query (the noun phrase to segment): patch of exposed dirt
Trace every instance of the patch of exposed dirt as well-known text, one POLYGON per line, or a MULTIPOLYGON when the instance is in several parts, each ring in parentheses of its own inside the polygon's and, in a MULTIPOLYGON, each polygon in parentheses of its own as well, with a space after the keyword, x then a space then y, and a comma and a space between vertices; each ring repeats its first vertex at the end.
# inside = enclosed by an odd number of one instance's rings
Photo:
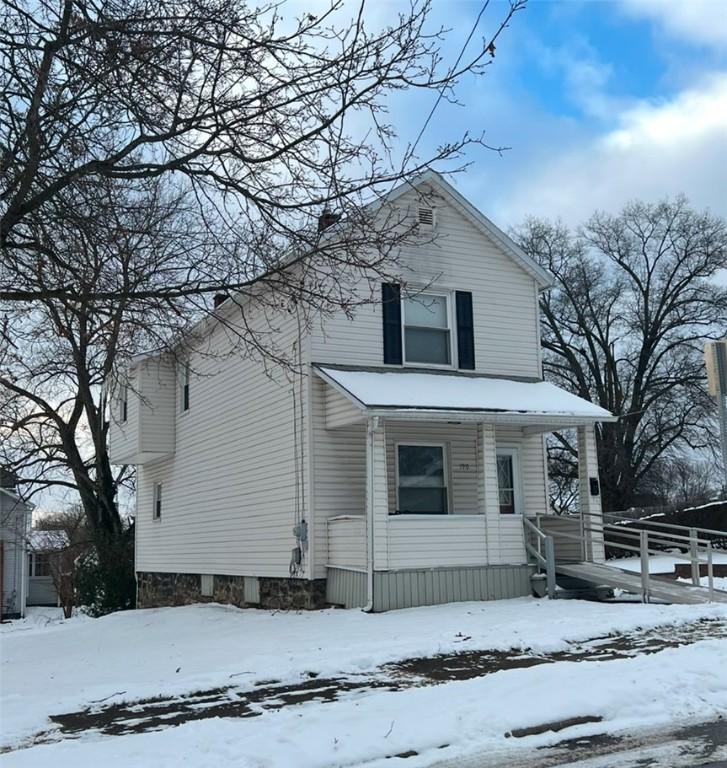
POLYGON ((455 680, 466 680, 504 670, 532 667, 540 664, 561 662, 606 661, 656 653, 666 649, 694 643, 706 639, 727 638, 727 625, 720 620, 705 620, 678 626, 661 627, 624 634, 615 634, 594 638, 581 643, 574 643, 570 650, 539 655, 529 650, 477 650, 410 659, 383 666, 382 670, 395 676, 414 677, 430 683, 443 683, 455 680))
POLYGON ((249 690, 230 685, 172 697, 158 697, 122 703, 98 703, 78 711, 50 716, 53 727, 17 747, 5 748, 2 752, 78 736, 90 732, 107 735, 121 735, 162 729, 191 721, 217 717, 230 718, 245 718, 309 702, 334 702, 343 696, 358 695, 375 690, 395 691, 417 686, 442 684, 453 681, 473 679, 502 671, 560 662, 607 661, 654 653, 706 639, 727 638, 727 623, 717 620, 703 620, 693 623, 598 637, 573 645, 569 650, 542 654, 527 649, 497 650, 475 650, 408 659, 384 665, 370 673, 322 678, 311 672, 304 673, 298 682, 286 684, 273 680, 260 681, 249 690))

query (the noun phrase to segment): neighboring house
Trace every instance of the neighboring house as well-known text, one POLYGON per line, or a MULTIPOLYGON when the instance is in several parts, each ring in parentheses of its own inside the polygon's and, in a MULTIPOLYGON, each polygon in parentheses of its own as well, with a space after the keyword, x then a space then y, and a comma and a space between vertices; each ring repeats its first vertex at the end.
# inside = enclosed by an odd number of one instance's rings
POLYGON ((28 538, 28 575, 27 606, 59 606, 59 599, 52 572, 53 557, 69 546, 69 539, 65 531, 59 530, 30 530, 28 538))
POLYGON ((0 620, 18 618, 25 615, 27 587, 26 574, 27 565, 25 556, 27 535, 31 524, 32 505, 23 501, 17 491, 14 477, 5 470, 0 469, 0 574, 1 582, 0 589, 2 600, 0 607, 0 620))
MULTIPOLYGON (((578 428, 582 515, 598 520, 600 504, 594 424, 612 418, 606 411, 542 381, 538 298, 552 278, 438 175, 430 172, 391 193, 388 200, 421 227, 424 238, 401 251, 402 283, 378 286, 379 301, 361 306, 352 321, 343 311, 303 332, 297 315, 283 312, 273 320, 278 347, 300 357, 303 374, 267 369, 247 355, 210 356, 229 348, 229 329, 241 310, 230 300, 215 309, 222 322, 204 321, 204 352, 139 356, 112 397, 110 451, 114 463, 137 464, 136 563, 140 607, 207 599, 270 607, 315 607, 328 603, 376 610, 465 599, 494 599, 529 594, 531 571, 524 545, 522 517, 548 513, 544 434, 557 429, 578 428)), ((591 555, 603 557, 602 544, 594 540, 591 555)), ((370 285, 353 286, 365 297, 370 285)), ((271 321, 247 316, 248 323, 271 321)))

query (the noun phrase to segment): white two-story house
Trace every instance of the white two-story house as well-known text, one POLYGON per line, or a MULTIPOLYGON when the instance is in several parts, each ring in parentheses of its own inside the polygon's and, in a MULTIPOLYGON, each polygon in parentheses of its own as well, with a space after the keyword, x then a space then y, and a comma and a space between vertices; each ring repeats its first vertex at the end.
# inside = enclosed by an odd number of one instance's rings
MULTIPOLYGON (((140 607, 211 599, 242 605, 311 608, 330 604, 379 610, 459 600, 484 600, 529 594, 532 569, 524 547, 523 517, 548 514, 545 433, 564 428, 578 429, 581 515, 598 519, 600 504, 594 424, 613 417, 602 409, 542 381, 538 300, 551 277, 436 173, 429 173, 391 193, 387 201, 415 219, 428 236, 401 250, 401 283, 381 284, 377 301, 362 305, 351 320, 343 312, 303 332, 295 316, 282 314, 275 322, 277 341, 301 360, 302 373, 268 368, 244 355, 191 354, 183 363, 178 355, 141 355, 115 391, 110 446, 112 461, 137 465, 136 563, 140 607)), ((223 350, 237 306, 226 300, 205 327, 210 349, 223 350)))

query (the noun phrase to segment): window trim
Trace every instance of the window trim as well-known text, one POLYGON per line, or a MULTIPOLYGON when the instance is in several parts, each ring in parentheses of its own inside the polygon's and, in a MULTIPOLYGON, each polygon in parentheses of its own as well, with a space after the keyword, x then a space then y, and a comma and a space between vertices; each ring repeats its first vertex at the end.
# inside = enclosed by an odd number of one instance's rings
POLYGON ((451 502, 452 486, 450 473, 449 446, 447 442, 426 440, 416 440, 407 439, 394 442, 395 489, 395 510, 389 514, 405 517, 413 517, 432 518, 445 517, 452 514, 452 506, 451 502), (443 461, 443 474, 446 490, 447 510, 444 514, 434 513, 408 513, 399 511, 400 504, 399 495, 400 484, 399 479, 399 446, 406 446, 437 447, 442 449, 443 461))
POLYGON ((152 508, 153 518, 154 521, 161 521, 163 509, 163 482, 153 482, 153 504, 152 508))
POLYGON ((498 514, 504 517, 511 518, 522 517, 524 513, 520 456, 520 450, 517 448, 496 448, 496 463, 499 456, 510 456, 512 460, 513 479, 514 505, 515 510, 512 514, 501 512, 499 502, 499 481, 498 484, 498 514))
MULTIPOLYGON (((401 295, 401 332, 402 366, 406 367, 427 368, 434 368, 448 370, 456 370, 455 357, 457 349, 456 323, 453 310, 453 292, 448 290, 418 290, 412 295, 401 295), (449 334, 449 363, 413 362, 407 361, 406 348, 406 331, 407 327, 405 301, 426 296, 441 297, 445 299, 447 316, 447 330, 449 334)), ((412 325, 408 327, 443 331, 441 327, 433 326, 412 325)))

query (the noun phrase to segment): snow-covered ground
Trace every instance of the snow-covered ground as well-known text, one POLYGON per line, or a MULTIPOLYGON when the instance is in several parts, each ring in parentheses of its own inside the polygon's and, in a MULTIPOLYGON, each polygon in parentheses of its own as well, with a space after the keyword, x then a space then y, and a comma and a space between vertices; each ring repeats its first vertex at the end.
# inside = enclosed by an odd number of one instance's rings
MULTIPOLYGON (((301 613, 255 611, 212 605, 118 613, 98 620, 82 617, 46 623, 30 618, 0 627, 2 650, 2 743, 10 748, 49 727, 48 715, 75 711, 95 702, 129 701, 162 694, 171 696, 233 683, 245 689, 267 679, 296 682, 310 672, 331 675, 369 671, 386 662, 424 655, 473 649, 530 649, 542 653, 568 649, 570 643, 610 633, 717 618, 727 622, 727 606, 608 605, 576 601, 522 599, 485 603, 464 603, 371 615, 341 610, 301 613)), ((247 719, 205 718, 158 731, 120 736, 92 735, 7 752, 3 757, 4 767, 145 768, 224 766, 228 768, 316 768, 359 765, 415 768, 482 749, 517 749, 521 741, 504 737, 509 730, 582 715, 605 717, 609 730, 716 716, 727 709, 727 640, 711 639, 634 658, 584 663, 567 661, 496 672, 485 677, 394 691, 370 690, 347 693, 334 703, 307 702, 247 719), (411 749, 419 753, 416 757, 386 759, 411 749)), ((552 733, 528 738, 528 744, 545 744, 563 737, 552 733)), ((569 729, 568 737, 605 729, 592 724, 569 729)))

